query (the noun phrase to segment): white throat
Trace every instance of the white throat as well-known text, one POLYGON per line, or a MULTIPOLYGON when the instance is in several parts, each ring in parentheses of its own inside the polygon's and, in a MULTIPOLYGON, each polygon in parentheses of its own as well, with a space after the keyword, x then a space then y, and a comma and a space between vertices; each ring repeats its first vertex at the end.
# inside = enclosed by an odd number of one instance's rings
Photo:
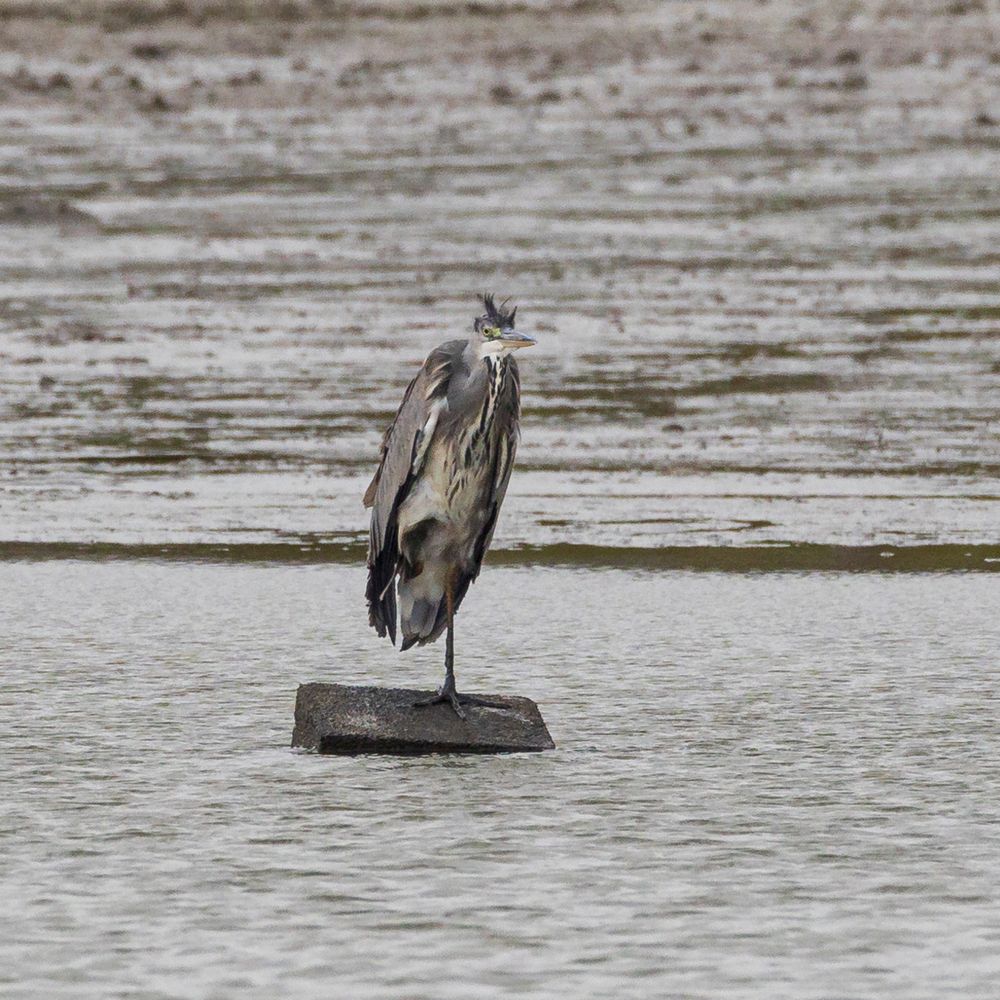
POLYGON ((507 357, 516 349, 505 344, 498 340, 485 340, 479 346, 479 360, 490 359, 498 360, 507 357))

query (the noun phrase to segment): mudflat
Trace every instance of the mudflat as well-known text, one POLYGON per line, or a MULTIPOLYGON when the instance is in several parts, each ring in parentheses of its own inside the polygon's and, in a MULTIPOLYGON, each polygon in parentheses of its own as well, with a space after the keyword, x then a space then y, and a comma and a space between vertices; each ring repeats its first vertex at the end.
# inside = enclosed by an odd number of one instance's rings
POLYGON ((1000 251, 1000 52, 991 5, 978 3, 752 4, 137 2, 7 4, 0 32, 0 553, 148 545, 182 558, 263 546, 265 557, 357 558, 364 544, 363 490, 381 434, 413 369, 432 346, 467 329, 479 290, 515 295, 541 343, 524 362, 524 429, 518 467, 494 546, 501 550, 743 548, 817 544, 848 554, 857 546, 964 545, 977 569, 993 566, 1000 493, 1000 251))

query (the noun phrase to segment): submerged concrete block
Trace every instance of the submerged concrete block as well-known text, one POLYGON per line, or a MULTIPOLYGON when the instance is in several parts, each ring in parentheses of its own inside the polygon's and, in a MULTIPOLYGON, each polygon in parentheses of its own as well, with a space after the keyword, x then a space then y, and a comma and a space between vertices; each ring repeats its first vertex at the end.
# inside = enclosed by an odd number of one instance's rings
POLYGON ((298 688, 292 746, 315 750, 320 753, 346 755, 370 754, 491 753, 536 752, 555 748, 537 705, 529 698, 494 695, 476 695, 497 703, 499 707, 462 706, 467 718, 462 721, 447 704, 416 707, 413 702, 432 696, 434 692, 307 682, 298 688))

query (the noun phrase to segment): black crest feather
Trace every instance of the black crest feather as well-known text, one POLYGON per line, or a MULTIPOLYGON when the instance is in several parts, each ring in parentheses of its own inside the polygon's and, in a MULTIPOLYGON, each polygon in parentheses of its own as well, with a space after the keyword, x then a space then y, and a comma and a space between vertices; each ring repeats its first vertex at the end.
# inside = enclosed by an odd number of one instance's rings
POLYGON ((509 311, 505 308, 509 300, 505 300, 498 307, 495 303, 494 296, 488 293, 482 296, 483 303, 486 311, 484 318, 492 325, 502 327, 514 327, 517 306, 509 311))

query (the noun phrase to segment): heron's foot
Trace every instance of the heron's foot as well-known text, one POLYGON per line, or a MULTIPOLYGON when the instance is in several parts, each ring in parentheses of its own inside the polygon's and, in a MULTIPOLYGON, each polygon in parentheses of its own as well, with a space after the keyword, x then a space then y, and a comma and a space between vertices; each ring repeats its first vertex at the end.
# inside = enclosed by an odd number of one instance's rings
POLYGON ((511 706, 503 702, 471 695, 458 695, 460 704, 465 705, 498 709, 502 710, 511 711, 511 706))
POLYGON ((441 703, 449 703, 459 718, 464 720, 466 716, 461 706, 483 707, 510 711, 510 706, 502 702, 471 695, 458 694, 454 689, 443 686, 434 697, 415 702, 415 707, 424 707, 441 703))
POLYGON ((418 700, 414 703, 414 707, 426 707, 437 704, 444 703, 450 704, 455 713, 460 719, 465 720, 466 716, 461 706, 465 699, 458 695, 453 685, 443 685, 438 691, 436 695, 430 698, 418 700))

